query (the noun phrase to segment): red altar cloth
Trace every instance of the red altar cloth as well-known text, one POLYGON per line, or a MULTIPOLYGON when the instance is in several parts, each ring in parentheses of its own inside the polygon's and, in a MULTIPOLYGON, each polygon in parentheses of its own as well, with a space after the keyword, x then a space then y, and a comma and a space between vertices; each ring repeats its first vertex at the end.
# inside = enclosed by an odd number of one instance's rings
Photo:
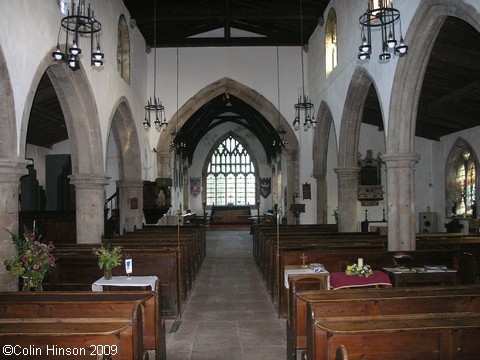
POLYGON ((334 290, 341 289, 356 287, 378 286, 379 287, 392 287, 392 285, 388 275, 381 271, 374 270, 372 275, 368 277, 359 276, 353 275, 348 275, 343 272, 334 272, 330 273, 330 288, 334 290))

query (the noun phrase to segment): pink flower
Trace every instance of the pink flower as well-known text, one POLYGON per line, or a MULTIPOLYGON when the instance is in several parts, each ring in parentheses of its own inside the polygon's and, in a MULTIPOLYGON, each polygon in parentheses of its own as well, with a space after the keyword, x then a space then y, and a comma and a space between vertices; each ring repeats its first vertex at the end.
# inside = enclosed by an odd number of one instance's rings
POLYGON ((34 270, 37 270, 41 267, 37 264, 34 264, 33 267, 34 270))

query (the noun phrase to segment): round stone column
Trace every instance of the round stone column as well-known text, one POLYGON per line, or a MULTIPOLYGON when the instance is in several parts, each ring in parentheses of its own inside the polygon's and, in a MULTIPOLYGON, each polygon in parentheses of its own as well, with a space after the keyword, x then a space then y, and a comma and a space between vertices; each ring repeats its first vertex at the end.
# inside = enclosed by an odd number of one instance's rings
POLYGON ((120 231, 122 234, 124 230, 128 231, 132 231, 136 228, 141 228, 143 221, 143 181, 139 180, 121 180, 117 182, 119 190, 119 200, 120 222, 120 231))
POLYGON ((3 264, 6 259, 14 259, 16 255, 15 245, 12 243, 10 235, 5 229, 17 234, 19 226, 19 198, 20 178, 28 173, 26 167, 28 162, 22 161, 17 161, 0 160, 0 291, 18 291, 18 279, 10 275, 3 264))
POLYGON ((102 235, 104 234, 104 211, 106 195, 105 192, 105 187, 108 183, 108 179, 106 176, 88 175, 71 175, 71 184, 75 185, 76 199, 76 219, 77 243, 100 243, 102 235))
POLYGON ((357 201, 358 176, 360 169, 357 167, 345 167, 333 169, 337 175, 338 183, 338 232, 353 232, 358 231, 357 216, 357 201))
POLYGON ((415 238, 416 217, 415 214, 415 201, 414 197, 415 191, 414 176, 415 164, 419 159, 419 155, 411 153, 405 153, 401 154, 387 154, 380 156, 386 165, 387 175, 388 229, 388 251, 410 251, 416 249, 415 238))

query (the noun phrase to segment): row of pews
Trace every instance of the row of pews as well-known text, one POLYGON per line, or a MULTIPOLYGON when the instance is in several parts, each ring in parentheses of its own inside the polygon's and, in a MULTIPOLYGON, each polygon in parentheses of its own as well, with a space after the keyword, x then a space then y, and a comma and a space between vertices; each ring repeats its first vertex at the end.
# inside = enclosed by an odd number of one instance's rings
MULTIPOLYGON (((321 263, 330 272, 343 272, 347 266, 356 262, 359 257, 364 258, 364 263, 368 264, 374 269, 381 269, 385 267, 395 267, 394 258, 395 252, 388 252, 387 236, 370 232, 341 233, 331 230, 337 230, 330 225, 290 225, 288 226, 256 226, 253 231, 253 253, 258 268, 261 273, 268 292, 279 313, 286 318, 288 314, 288 291, 285 286, 284 271, 287 266, 321 263)), ((450 248, 430 248, 404 253, 413 256, 413 266, 436 265, 442 264, 460 273, 461 259, 461 253, 458 249, 450 248)), ((459 278, 457 283, 462 282, 459 278)))
POLYGON ((478 337, 480 336, 480 285, 464 285, 378 289, 371 288, 331 291, 327 290, 297 291, 293 283, 291 289, 291 308, 287 322, 287 359, 292 360, 301 357, 308 360, 351 359, 447 359, 452 360, 473 359, 479 357, 478 337))
POLYGON ((300 357, 307 360, 348 359, 466 359, 479 357, 477 338, 480 334, 480 288, 478 275, 480 254, 480 239, 474 235, 456 234, 417 234, 417 251, 401 252, 411 257, 411 267, 443 265, 456 271, 456 285, 446 285, 386 288, 357 288, 337 290, 324 290, 318 278, 305 276, 291 277, 288 290, 285 286, 284 271, 288 266, 321 263, 330 273, 341 272, 360 257, 374 269, 395 267, 395 252, 388 251, 387 238, 377 233, 339 233, 327 225, 271 226, 255 226, 253 233, 253 252, 256 263, 279 314, 287 318, 287 360, 293 360, 300 357))
MULTIPOLYGON (((204 260, 206 253, 206 234, 204 226, 144 226, 146 227, 103 241, 105 246, 122 246, 122 253, 131 257, 133 261, 133 276, 157 276, 159 281, 162 310, 162 316, 173 317, 181 315, 204 260)), ((57 261, 55 271, 45 280, 43 288, 48 291, 87 291, 92 289, 92 283, 103 276, 103 272, 99 269, 97 257, 92 254, 92 248, 100 246, 100 244, 58 244, 55 250, 57 261)), ((113 276, 125 275, 125 268, 121 266, 113 269, 113 276)))
POLYGON ((156 360, 166 360, 165 324, 162 316, 158 282, 154 291, 71 292, 10 292, 0 293, 0 344, 2 348, 2 354, 6 357, 20 356, 26 359, 51 359, 56 358, 142 360, 149 358, 149 351, 154 351, 156 360))

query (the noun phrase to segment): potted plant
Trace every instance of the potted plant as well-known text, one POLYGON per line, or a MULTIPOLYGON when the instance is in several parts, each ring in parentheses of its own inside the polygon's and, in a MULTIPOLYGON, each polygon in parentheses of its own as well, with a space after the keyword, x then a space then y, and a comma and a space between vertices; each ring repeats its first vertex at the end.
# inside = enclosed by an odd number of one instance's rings
POLYGON ((122 256, 121 252, 122 248, 121 246, 114 246, 113 249, 109 246, 110 247, 104 247, 103 245, 99 248, 94 248, 92 253, 98 256, 98 262, 99 268, 104 270, 104 278, 107 280, 112 278, 112 269, 118 266, 122 263, 122 256))
POLYGON ((45 276, 52 271, 55 266, 56 259, 52 253, 54 247, 52 242, 44 243, 42 237, 34 226, 31 232, 25 228, 22 236, 18 236, 7 230, 10 233, 12 241, 15 244, 17 255, 14 260, 5 260, 4 263, 8 272, 14 276, 23 278, 23 291, 27 291, 31 289, 38 291, 43 290, 42 285, 45 276))

